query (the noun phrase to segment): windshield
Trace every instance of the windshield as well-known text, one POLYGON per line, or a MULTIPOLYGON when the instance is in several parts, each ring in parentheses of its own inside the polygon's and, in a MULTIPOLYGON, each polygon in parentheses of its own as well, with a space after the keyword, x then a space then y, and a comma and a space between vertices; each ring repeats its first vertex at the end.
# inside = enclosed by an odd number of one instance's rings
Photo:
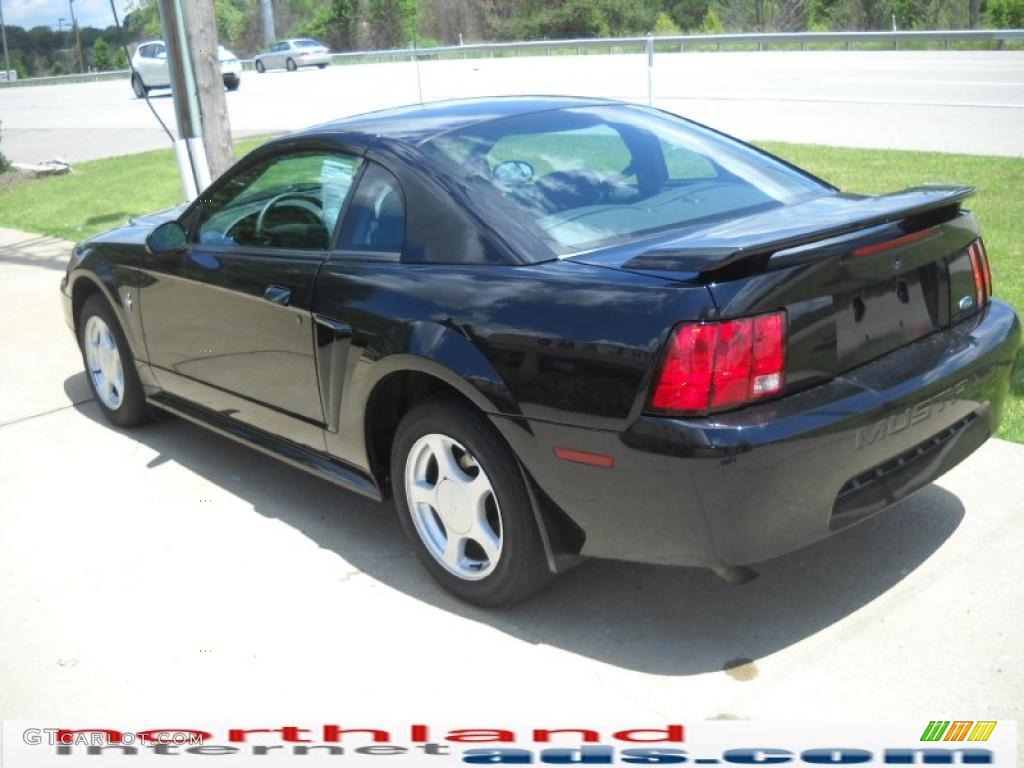
POLYGON ((426 143, 424 148, 451 173, 465 180, 484 205, 495 206, 544 241, 556 255, 568 255, 644 235, 745 215, 802 201, 831 191, 825 184, 749 147, 680 118, 644 107, 619 105, 563 109, 499 119, 444 134, 426 143))

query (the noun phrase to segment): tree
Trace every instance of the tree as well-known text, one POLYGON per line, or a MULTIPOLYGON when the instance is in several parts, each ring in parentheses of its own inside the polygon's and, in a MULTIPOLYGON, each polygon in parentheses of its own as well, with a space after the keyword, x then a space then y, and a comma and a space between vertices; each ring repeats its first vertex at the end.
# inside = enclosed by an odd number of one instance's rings
POLYGON ((92 66, 98 71, 102 72, 112 70, 113 66, 109 48, 106 42, 103 38, 99 38, 93 45, 92 50, 92 66))
POLYGON ((700 28, 703 20, 709 9, 709 0, 679 0, 668 5, 668 13, 679 28, 686 30, 694 30, 700 28))
POLYGON ((1024 0, 989 0, 988 9, 989 19, 992 26, 1004 29, 1016 29, 1024 27, 1024 0))
POLYGON ((658 17, 654 25, 653 32, 656 35, 676 35, 680 33, 680 30, 668 13, 662 12, 658 17))
POLYGON ((357 0, 330 0, 328 5, 319 10, 313 20, 305 30, 308 34, 325 42, 336 50, 353 50, 356 46, 356 36, 358 28, 359 5, 357 0))
POLYGON ((416 0, 366 0, 365 13, 371 48, 397 48, 407 45, 414 40, 416 32, 418 4, 416 0))
POLYGON ((709 7, 702 20, 700 32, 704 34, 717 34, 724 31, 724 27, 720 18, 713 8, 709 7))

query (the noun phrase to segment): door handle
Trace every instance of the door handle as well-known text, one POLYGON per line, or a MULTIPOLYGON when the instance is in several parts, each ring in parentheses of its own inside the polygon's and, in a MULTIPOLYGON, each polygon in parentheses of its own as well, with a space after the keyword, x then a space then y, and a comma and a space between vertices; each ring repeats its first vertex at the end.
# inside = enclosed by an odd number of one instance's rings
POLYGON ((275 285, 268 285, 264 292, 263 298, 273 303, 283 306, 288 306, 290 302, 291 292, 289 288, 275 285))

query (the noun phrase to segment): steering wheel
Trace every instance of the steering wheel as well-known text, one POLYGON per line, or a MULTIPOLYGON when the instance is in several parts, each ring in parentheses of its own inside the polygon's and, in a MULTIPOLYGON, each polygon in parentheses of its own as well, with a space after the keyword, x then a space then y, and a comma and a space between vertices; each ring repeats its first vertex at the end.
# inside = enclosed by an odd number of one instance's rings
POLYGON ((279 207, 293 207, 301 209, 313 215, 317 223, 322 223, 322 208, 316 199, 307 193, 301 193, 289 191, 273 196, 261 209, 256 220, 254 231, 254 235, 258 240, 262 238, 265 220, 270 209, 281 204, 279 207))

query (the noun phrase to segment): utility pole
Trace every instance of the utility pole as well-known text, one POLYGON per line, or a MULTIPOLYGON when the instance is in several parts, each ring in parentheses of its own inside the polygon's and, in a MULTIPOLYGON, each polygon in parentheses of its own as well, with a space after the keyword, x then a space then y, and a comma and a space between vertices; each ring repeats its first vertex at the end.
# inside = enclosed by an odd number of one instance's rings
POLYGON ((167 61, 173 101, 179 137, 174 142, 175 155, 186 201, 194 200, 210 183, 210 174, 202 138, 200 113, 183 19, 179 0, 157 0, 167 52, 167 61))
POLYGON ((79 29, 75 15, 73 6, 74 0, 69 0, 69 6, 72 25, 75 37, 75 45, 78 61, 79 73, 84 73, 84 66, 79 29))
POLYGON ((260 0, 263 41, 265 45, 269 45, 276 41, 276 37, 275 24, 273 10, 272 0, 260 0))
POLYGON ((2 43, 6 69, 6 74, 5 79, 11 79, 11 68, 6 36, 6 27, 3 18, 2 0, 0 0, 0 37, 2 37, 2 43))
POLYGON ((213 0, 181 0, 183 17, 188 34, 188 51, 197 94, 202 137, 211 178, 216 179, 234 163, 230 124, 222 74, 220 68, 218 50, 219 46, 213 0))

